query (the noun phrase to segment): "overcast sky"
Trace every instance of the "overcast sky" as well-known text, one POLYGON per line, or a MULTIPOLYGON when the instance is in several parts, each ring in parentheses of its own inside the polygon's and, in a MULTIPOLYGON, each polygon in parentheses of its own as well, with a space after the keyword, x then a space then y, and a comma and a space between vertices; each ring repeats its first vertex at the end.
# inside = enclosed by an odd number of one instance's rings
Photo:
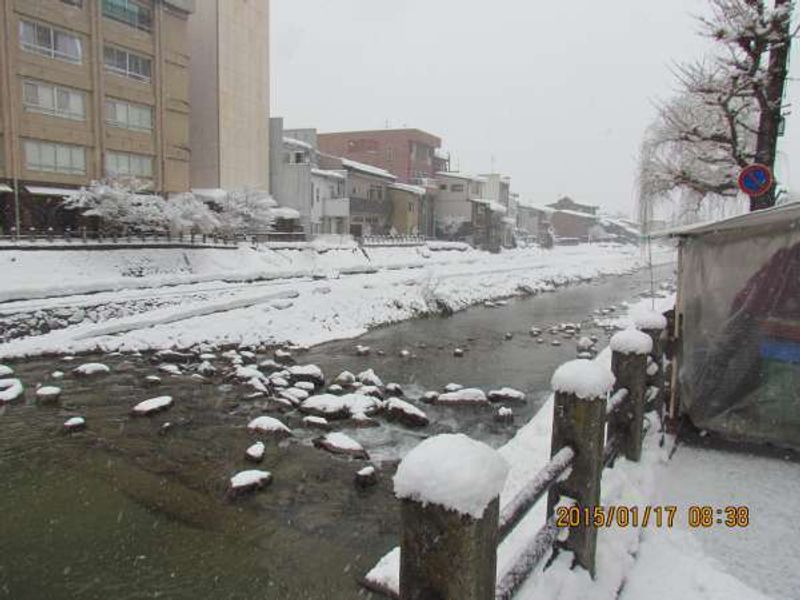
MULTIPOLYGON (((412 126, 438 135, 454 159, 453 166, 469 172, 489 172, 494 157, 496 170, 512 176, 512 187, 528 202, 547 204, 563 194, 616 211, 631 213, 634 205, 636 157, 644 128, 654 117, 653 99, 667 97, 674 88, 670 64, 700 56, 708 44, 699 37, 693 16, 705 11, 705 0, 575 0, 571 1, 506 0, 272 0, 272 116, 283 116, 287 127, 316 127, 320 132, 412 126)), ((789 122, 778 165, 787 181, 794 156, 793 190, 800 188, 800 106, 789 122)), ((793 49, 792 74, 800 78, 800 55, 797 43, 793 49)), ((788 98, 800 96, 800 82, 790 86, 788 98)))

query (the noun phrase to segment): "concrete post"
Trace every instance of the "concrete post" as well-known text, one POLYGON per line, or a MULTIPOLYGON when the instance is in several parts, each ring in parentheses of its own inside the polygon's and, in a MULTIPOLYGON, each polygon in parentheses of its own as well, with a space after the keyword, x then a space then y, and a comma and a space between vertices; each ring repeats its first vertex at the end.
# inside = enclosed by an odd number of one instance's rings
POLYGON ((628 460, 639 462, 641 457, 643 433, 643 423, 646 383, 647 354, 623 353, 615 351, 612 354, 612 370, 616 379, 614 390, 627 389, 628 393, 621 406, 608 419, 608 436, 618 438, 620 445, 620 450, 628 460))
POLYGON ((480 520, 431 504, 424 505, 411 500, 403 500, 401 511, 402 528, 400 578, 400 600, 494 600, 496 583, 496 562, 498 538, 499 498, 495 498, 486 508, 480 520))
MULTIPOLYGON (((595 506, 600 505, 600 484, 604 461, 605 426, 606 418, 606 397, 580 398, 571 393, 555 392, 553 430, 551 444, 551 457, 567 445, 575 451, 571 473, 567 479, 552 485, 548 497, 548 517, 552 515, 562 495, 574 499, 580 510, 589 509, 590 514, 595 506)), ((561 545, 574 553, 576 563, 586 569, 594 578, 597 530, 582 523, 576 527, 571 527, 566 541, 561 545)))

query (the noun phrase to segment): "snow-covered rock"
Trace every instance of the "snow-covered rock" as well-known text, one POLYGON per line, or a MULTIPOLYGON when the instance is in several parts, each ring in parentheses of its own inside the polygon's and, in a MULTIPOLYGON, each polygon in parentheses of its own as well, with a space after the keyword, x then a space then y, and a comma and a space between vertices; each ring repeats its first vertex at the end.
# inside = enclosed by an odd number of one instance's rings
POLYGON ((316 387, 313 382, 307 381, 296 381, 292 387, 306 391, 310 393, 315 391, 316 387))
POLYGON ((270 373, 277 371, 283 370, 284 366, 272 359, 265 359, 258 363, 260 369, 265 372, 270 373))
POLYGON ((292 435, 291 429, 278 419, 267 416, 260 416, 250 421, 246 427, 251 431, 264 433, 278 437, 284 437, 292 435))
POLYGON ((461 405, 474 405, 487 404, 488 400, 486 394, 481 390, 477 388, 465 388, 455 392, 440 394, 435 401, 436 404, 461 405))
POLYGON ((371 350, 372 349, 368 346, 362 345, 357 345, 355 349, 358 356, 366 356, 370 354, 371 350))
POLYGON ((431 403, 435 403, 438 398, 440 394, 435 391, 427 391, 420 398, 423 402, 431 404, 431 403))
POLYGON ((355 479, 355 484, 359 487, 364 488, 376 485, 378 481, 377 476, 377 472, 374 466, 370 465, 370 466, 365 467, 356 472, 355 479))
POLYGON ((145 376, 144 381, 145 385, 152 386, 156 386, 161 384, 161 378, 155 375, 147 375, 149 376, 145 376))
POLYGON ((287 388, 290 384, 288 380, 282 377, 273 375, 268 379, 271 385, 276 388, 287 388))
POLYGON ((536 327, 531 327, 529 331, 530 335, 533 337, 538 337, 541 335, 542 331, 540 328, 536 327))
POLYGON ((325 382, 324 374, 321 368, 313 364, 306 365, 293 366, 288 369, 292 380, 310 382, 317 386, 323 386, 325 382))
POLYGON ((109 373, 110 371, 109 367, 101 363, 85 363, 72 370, 73 375, 79 377, 86 376, 90 376, 109 373))
POLYGON ((651 337, 645 333, 636 329, 627 329, 614 334, 610 341, 611 350, 623 354, 651 354, 653 347, 653 341, 651 337))
POLYGON ((488 393, 488 399, 492 402, 517 401, 525 401, 525 394, 518 390, 508 387, 503 387, 498 390, 493 390, 488 393))
POLYGON ((580 351, 587 351, 593 348, 594 342, 588 337, 584 336, 579 339, 577 343, 577 349, 580 351))
POLYGON ((22 396, 24 392, 24 387, 21 381, 16 378, 10 378, 6 379, 0 379, 0 403, 10 402, 15 400, 22 396))
POLYGON ((393 397, 388 400, 385 406, 389 420, 396 420, 406 425, 413 427, 422 427, 429 424, 429 420, 426 414, 415 406, 406 401, 393 397))
POLYGON ((65 375, 63 371, 58 370, 51 372, 51 377, 54 379, 58 380, 63 379, 65 375))
POLYGON ((213 366, 209 361, 205 360, 198 365, 197 369, 197 373, 203 376, 209 377, 214 375, 217 371, 216 367, 213 366))
POLYGON ((149 415, 166 410, 173 405, 173 400, 171 396, 160 396, 139 403, 133 407, 132 414, 136 416, 144 416, 149 415))
POLYGON ((610 369, 597 361, 582 359, 576 359, 562 364, 554 373, 551 380, 551 387, 556 392, 573 394, 582 399, 589 399, 604 396, 614 386, 615 378, 610 369))
POLYGON ((412 449, 401 462, 393 479, 395 495, 399 498, 412 500, 425 505, 431 503, 476 519, 481 517, 489 503, 499 496, 509 471, 509 464, 499 453, 487 445, 460 434, 444 434, 429 438, 412 449))
POLYGON ((332 384, 327 388, 327 392, 331 394, 341 394, 344 392, 344 388, 341 385, 337 384, 332 384))
POLYGON ((233 375, 236 379, 243 381, 248 381, 252 379, 264 379, 264 375, 255 367, 251 366, 246 366, 240 365, 235 368, 233 375))
POLYGON ((233 496, 237 496, 242 494, 260 489, 268 485, 272 482, 272 476, 270 472, 259 470, 247 470, 238 473, 230 478, 230 484, 229 493, 233 496))
POLYGON ((373 369, 369 369, 358 374, 357 379, 360 382, 365 385, 369 385, 381 388, 383 385, 382 381, 377 375, 373 369))
POLYGON ((387 396, 400 397, 405 396, 402 388, 399 384, 395 383, 387 383, 385 387, 385 392, 387 396))
POLYGON ((245 452, 245 458, 253 462, 262 462, 265 452, 265 445, 262 441, 258 441, 247 448, 245 452))
POLYGON ((513 338, 513 333, 511 332, 506 332, 504 335, 504 339, 508 341, 512 340, 513 338))
POLYGON ((313 440, 314 446, 324 449, 335 454, 343 454, 362 459, 369 459, 368 455, 362 445, 346 434, 339 432, 331 432, 322 437, 313 440))
POLYGON ((56 386, 42 386, 36 390, 36 395, 39 400, 43 402, 56 402, 59 398, 62 392, 61 388, 56 386))
POLYGON ((458 391, 464 389, 464 386, 460 384, 450 382, 452 383, 448 383, 444 388, 444 391, 447 393, 457 392, 458 391))
POLYGON ((399 353, 400 358, 410 358, 412 355, 410 351, 406 349, 402 349, 399 353))
POLYGON ((0 378, 5 378, 9 377, 14 374, 14 370, 6 365, 0 364, 0 378))
POLYGON ((384 395, 382 390, 378 387, 373 385, 363 385, 358 389, 358 393, 364 395, 371 396, 379 399, 383 399, 384 395))
POLYGON ((295 400, 296 405, 307 399, 310 395, 308 391, 295 387, 291 387, 281 391, 279 395, 286 398, 295 400))
POLYGON ((463 357, 464 355, 464 351, 462 348, 458 347, 453 350, 453 355, 456 357, 463 357))
POLYGON ((157 363, 165 363, 184 364, 192 362, 195 358, 193 353, 180 352, 170 349, 166 349, 155 352, 152 360, 157 363))
POLYGON ((301 403, 300 410, 306 413, 331 419, 340 419, 351 418, 358 414, 370 415, 382 409, 382 402, 376 398, 358 393, 351 393, 339 396, 331 394, 323 394, 312 396, 301 403))
POLYGON ((277 349, 274 353, 274 360, 279 363, 284 365, 289 364, 294 364, 295 360, 291 352, 281 349, 277 349))
POLYGON ((332 428, 329 422, 326 418, 311 415, 303 417, 302 421, 304 426, 311 429, 319 429, 324 431, 328 431, 332 428))
POLYGON ((509 408, 501 406, 495 414, 495 421, 502 423, 509 423, 513 422, 513 411, 509 408))
POLYGON ((561 341, 557 339, 553 339, 551 342, 551 345, 554 346, 561 346, 561 341))
POLYGON ((354 374, 348 371, 343 371, 334 379, 334 383, 343 387, 347 387, 352 385, 356 380, 356 378, 354 374))
POLYGON ((369 587, 389 597, 397 597, 400 585, 399 579, 400 551, 400 547, 397 546, 383 557, 366 575, 364 579, 368 582, 369 587))
POLYGON ((79 416, 70 418, 63 423, 63 429, 68 432, 79 431, 85 429, 86 425, 86 422, 84 418, 79 416))
POLYGON ((169 363, 165 363, 158 366, 158 370, 164 373, 172 375, 181 375, 182 373, 181 369, 177 365, 169 363))

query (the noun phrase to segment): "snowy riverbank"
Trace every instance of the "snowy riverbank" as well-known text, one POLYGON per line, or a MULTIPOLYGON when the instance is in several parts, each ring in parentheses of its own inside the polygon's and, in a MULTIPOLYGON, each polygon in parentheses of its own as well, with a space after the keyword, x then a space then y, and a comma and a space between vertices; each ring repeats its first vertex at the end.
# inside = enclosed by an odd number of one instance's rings
MULTIPOLYGON (((284 250, 198 250, 197 256, 181 251, 136 258, 142 270, 131 276, 132 258, 122 255, 115 260, 107 254, 57 258, 57 264, 46 265, 46 258, 25 255, 23 263, 9 270, 7 262, 0 266, 4 278, 13 284, 3 289, 7 297, 39 298, 49 288, 58 289, 53 274, 66 283, 59 296, 0 303, 0 313, 8 320, 19 314, 58 319, 46 333, 21 336, 0 346, 0 357, 99 351, 125 351, 227 345, 315 344, 359 335, 373 327, 421 316, 459 310, 488 300, 547 292, 564 285, 633 271, 645 265, 640 248, 615 245, 584 245, 551 249, 518 249, 494 255, 470 249, 433 250, 426 247, 369 249, 366 253, 359 248, 284 250), (203 283, 180 283, 188 277, 205 279, 203 283), (30 271, 29 279, 16 270, 24 267, 30 271), (111 286, 122 291, 101 291, 111 286)), ((659 253, 658 262, 672 261, 672 251, 659 253)))

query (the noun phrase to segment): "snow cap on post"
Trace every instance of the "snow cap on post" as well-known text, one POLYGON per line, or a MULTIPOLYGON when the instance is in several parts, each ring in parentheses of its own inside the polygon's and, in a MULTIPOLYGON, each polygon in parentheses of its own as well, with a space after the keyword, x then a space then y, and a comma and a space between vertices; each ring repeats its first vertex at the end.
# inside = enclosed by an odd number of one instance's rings
POLYGON ((651 354, 653 347, 653 342, 650 336, 636 329, 627 329, 617 333, 611 338, 610 343, 611 351, 623 354, 651 354))
POLYGON ((667 320, 664 315, 654 310, 650 310, 640 312, 634 315, 634 321, 636 328, 642 330, 646 329, 659 330, 665 329, 667 326, 667 320))
POLYGON ((589 399, 602 396, 611 390, 615 382, 615 377, 611 371, 596 361, 585 359, 576 359, 562 364, 556 371, 551 380, 551 387, 556 392, 572 394, 582 399, 589 399))
POLYGON ((413 500, 424 505, 432 503, 476 519, 481 518, 487 506, 500 494, 509 471, 509 465, 499 453, 486 444, 474 440, 463 434, 444 434, 431 437, 417 445, 401 462, 393 479, 395 495, 399 498, 413 500))

